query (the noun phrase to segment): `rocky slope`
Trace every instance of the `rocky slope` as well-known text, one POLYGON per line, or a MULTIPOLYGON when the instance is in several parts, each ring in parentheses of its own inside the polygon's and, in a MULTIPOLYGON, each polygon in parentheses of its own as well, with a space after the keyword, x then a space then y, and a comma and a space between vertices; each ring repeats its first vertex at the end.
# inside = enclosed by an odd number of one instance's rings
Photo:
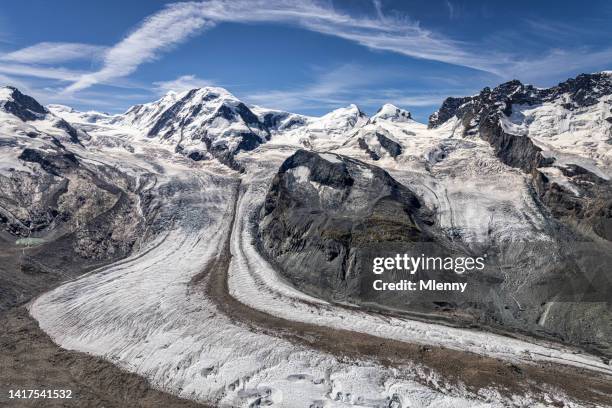
POLYGON ((420 201, 414 193, 397 182, 381 169, 346 157, 328 153, 317 154, 304 150, 299 150, 286 160, 273 180, 261 212, 260 230, 263 248, 279 265, 284 274, 293 282, 307 291, 328 298, 345 298, 352 294, 360 294, 367 286, 361 281, 372 275, 366 271, 373 257, 393 253, 403 241, 427 243, 433 241, 432 214, 420 201))
POLYGON ((448 98, 437 112, 430 117, 429 127, 436 128, 449 121, 453 121, 460 125, 462 136, 477 135, 491 144, 498 158, 507 165, 518 168, 532 175, 533 183, 540 198, 556 217, 578 223, 608 241, 612 239, 612 186, 610 182, 612 171, 612 75, 608 73, 582 74, 552 88, 540 89, 514 81, 503 84, 493 89, 486 88, 476 96, 461 98, 448 98))
MULTIPOLYGON (((383 187, 387 178, 370 169, 368 175, 351 169, 351 159, 326 154, 314 157, 300 151, 287 160, 274 178, 261 213, 260 235, 262 250, 294 284, 308 292, 335 301, 374 305, 450 317, 452 321, 463 321, 557 338, 610 355, 609 341, 612 313, 609 307, 611 251, 609 242, 610 208, 610 120, 610 74, 583 75, 551 89, 539 89, 513 81, 473 97, 447 99, 430 121, 431 130, 463 141, 442 140, 437 147, 433 132, 429 136, 430 148, 417 157, 404 150, 403 142, 420 131, 414 125, 398 126, 397 116, 380 117, 356 129, 337 151, 354 155, 355 149, 362 149, 370 160, 377 162, 386 157, 382 165, 398 173, 397 168, 422 169, 407 159, 424 161, 426 176, 409 176, 406 186, 414 191, 428 190, 427 177, 434 177, 436 184, 452 183, 444 165, 456 176, 462 169, 449 164, 465 165, 466 160, 451 160, 460 151, 472 151, 468 160, 483 161, 488 153, 474 153, 468 141, 484 140, 500 164, 493 182, 502 185, 515 176, 526 183, 518 187, 531 203, 524 202, 516 209, 536 221, 512 226, 507 223, 498 230, 490 224, 486 234, 473 241, 456 229, 446 234, 438 196, 432 200, 428 226, 415 235, 412 226, 416 218, 405 206, 377 201, 389 194, 383 187), (488 267, 476 273, 442 276, 430 273, 415 277, 469 283, 471 297, 447 293, 440 297, 372 292, 372 258, 400 253, 414 254, 420 251, 433 255, 459 253, 487 253, 488 267), (511 232, 521 225, 528 227, 521 238, 511 232), (505 230, 513 236, 495 238, 496 233, 505 230), (362 197, 362 207, 355 206, 353 196, 362 197), (520 169, 525 176, 513 175, 512 168, 520 169), (423 241, 431 244, 425 248, 414 243, 423 241)), ((505 201, 491 196, 493 206, 474 216, 486 219, 504 212, 505 201)), ((468 176, 462 194, 470 192, 469 184, 486 176, 482 173, 468 176)), ((478 198, 464 201, 470 206, 478 206, 478 198)), ((400 273, 392 275, 391 281, 407 278, 400 273)), ((386 106, 382 111, 398 112, 386 106)))
POLYGON ((181 94, 171 93, 160 100, 149 104, 139 105, 130 108, 120 119, 123 123, 145 132, 147 137, 156 139, 174 146, 175 150, 182 153, 195 160, 200 160, 208 154, 237 169, 233 156, 238 152, 251 150, 270 139, 270 129, 243 103, 222 88, 204 88, 191 90, 181 94))
MULTIPOLYGON (((593 253, 606 254, 607 244, 592 240, 591 234, 606 238, 609 227, 608 194, 609 74, 597 74, 578 78, 550 89, 537 89, 514 81, 472 97, 447 99, 430 121, 429 130, 411 119, 410 113, 387 103, 370 119, 353 104, 318 118, 247 106, 222 88, 203 88, 177 94, 172 92, 158 101, 130 108, 125 114, 112 116, 94 112, 82 113, 57 105, 44 108, 31 98, 19 95, 3 105, 15 131, 27 132, 28 123, 34 123, 40 136, 15 138, 18 148, 9 149, 16 165, 32 166, 36 173, 16 172, 4 182, 9 193, 3 207, 8 241, 27 237, 26 243, 63 242, 93 265, 128 254, 145 226, 153 199, 146 190, 156 177, 84 160, 88 151, 119 151, 136 161, 156 146, 195 161, 219 160, 235 170, 246 171, 252 152, 263 147, 335 151, 325 159, 301 150, 281 168, 272 183, 262 215, 262 247, 286 277, 304 290, 331 299, 442 315, 450 319, 553 335, 574 342, 605 336, 605 329, 578 330, 565 322, 567 317, 590 312, 583 302, 604 300, 610 283, 604 264, 588 262, 593 253), (369 265, 376 254, 418 251, 415 242, 428 242, 430 253, 490 254, 490 263, 485 271, 456 278, 447 274, 444 279, 470 282, 472 297, 447 293, 435 299, 372 292, 369 265), (29 213, 19 218, 19 193, 43 190, 47 194, 30 195, 29 213), (496 298, 475 302, 493 288, 496 298), (505 192, 508 182, 518 189, 512 197, 505 192), (582 302, 573 308, 558 300, 582 302), (585 242, 581 249, 571 249, 574 241, 585 242), (409 205, 402 194, 408 194, 417 201, 409 205), (517 255, 526 260, 517 266, 512 261, 517 255), (543 249, 549 253, 545 260, 536 257, 543 249), (566 142, 572 133, 580 144, 566 142), (399 198, 387 198, 406 188, 399 198), (538 282, 537 290, 525 282, 538 282), (417 204, 420 210, 403 210, 417 204), (25 179, 33 187, 22 188, 25 179), (514 173, 513 166, 525 174, 514 173)), ((47 256, 43 246, 27 250, 47 256)), ((605 325, 608 314, 599 314, 605 325)), ((431 272, 429 278, 443 278, 431 272)))
POLYGON ((607 266, 612 260, 606 246, 588 242, 582 234, 552 222, 547 226, 545 239, 510 242, 494 245, 489 241, 470 246, 445 234, 440 227, 437 216, 408 188, 400 184, 380 168, 342 156, 326 153, 318 154, 300 150, 284 162, 273 180, 261 210, 258 227, 261 250, 293 284, 308 293, 333 301, 423 313, 445 318, 455 323, 475 324, 556 337, 602 351, 606 351, 610 315, 605 304, 609 291, 607 266), (373 258, 407 254, 413 257, 476 257, 484 253, 488 257, 484 269, 462 273, 444 270, 421 270, 413 276, 404 270, 393 269, 381 275, 373 274, 373 258), (372 284, 377 278, 387 282, 398 282, 403 279, 415 281, 433 279, 440 282, 466 282, 468 289, 464 294, 453 291, 429 292, 374 291, 372 284), (583 319, 575 321, 576 316, 588 317, 588 328, 583 319), (594 280, 601 283, 594 289, 594 280))
POLYGON ((142 229, 137 181, 114 167, 92 162, 81 156, 83 145, 90 137, 16 89, 7 87, 0 89, 0 138, 2 163, 0 173, 0 238, 3 246, 0 276, 1 309, 26 301, 35 293, 69 277, 128 254, 142 229))
POLYGON ((586 323, 594 313, 605 316, 598 324, 609 327, 611 319, 610 296, 611 283, 610 268, 612 209, 612 98, 612 75, 608 72, 584 74, 553 87, 543 89, 512 80, 493 89, 486 88, 477 95, 463 98, 448 98, 437 112, 430 117, 429 128, 451 127, 463 138, 478 137, 491 145, 495 154, 502 163, 519 169, 528 174, 528 181, 538 200, 545 205, 544 214, 551 220, 560 220, 563 226, 554 239, 562 244, 565 262, 557 268, 562 273, 566 273, 565 284, 572 289, 540 296, 547 301, 545 310, 538 320, 539 325, 558 333, 563 339, 578 338, 588 347, 593 346, 610 354, 610 343, 605 341, 589 345, 593 322, 586 323), (584 323, 572 323, 573 319, 587 319, 584 323), (586 337, 578 334, 586 329, 586 337))

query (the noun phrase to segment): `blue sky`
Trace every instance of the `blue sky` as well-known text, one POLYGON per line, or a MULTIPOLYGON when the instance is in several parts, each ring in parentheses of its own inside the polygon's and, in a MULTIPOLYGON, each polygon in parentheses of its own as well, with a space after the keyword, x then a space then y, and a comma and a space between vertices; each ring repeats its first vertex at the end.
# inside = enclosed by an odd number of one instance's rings
POLYGON ((369 114, 388 101, 411 111, 423 122, 446 96, 462 96, 513 78, 539 86, 549 86, 581 73, 612 69, 612 3, 605 1, 574 2, 550 1, 365 1, 212 0, 199 2, 172 3, 160 1, 25 1, 1 3, 0 10, 0 83, 15 85, 46 103, 63 103, 82 110, 94 109, 113 113, 123 111, 130 105, 154 100, 169 90, 180 90, 208 85, 223 86, 247 103, 316 115, 354 102, 369 114))

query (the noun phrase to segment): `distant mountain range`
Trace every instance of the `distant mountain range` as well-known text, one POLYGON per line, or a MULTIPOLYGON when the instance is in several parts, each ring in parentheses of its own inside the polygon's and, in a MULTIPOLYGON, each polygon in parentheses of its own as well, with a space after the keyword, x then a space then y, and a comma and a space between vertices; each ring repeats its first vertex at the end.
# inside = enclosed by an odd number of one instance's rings
POLYGON ((9 246, 33 248, 28 257, 12 258, 13 265, 0 269, 1 308, 21 303, 50 285, 134 253, 167 225, 150 221, 164 213, 164 201, 174 194, 172 184, 161 188, 156 178, 191 169, 233 176, 245 182, 257 174, 261 183, 256 228, 259 249, 287 279, 303 291, 328 300, 437 316, 452 322, 521 331, 557 339, 612 357, 610 295, 612 288, 612 182, 612 73, 583 74, 551 88, 540 89, 514 80, 472 96, 447 98, 425 125, 412 120, 411 113, 387 103, 371 118, 352 105, 315 117, 247 105, 222 88, 210 87, 166 95, 157 101, 134 106, 121 115, 76 111, 60 104, 45 107, 13 87, 0 88, 0 241, 9 246), (370 292, 368 263, 375 254, 405 251, 416 243, 429 243, 431 251, 490 255, 485 273, 462 275, 472 289, 469 298, 447 293, 441 300, 370 292))

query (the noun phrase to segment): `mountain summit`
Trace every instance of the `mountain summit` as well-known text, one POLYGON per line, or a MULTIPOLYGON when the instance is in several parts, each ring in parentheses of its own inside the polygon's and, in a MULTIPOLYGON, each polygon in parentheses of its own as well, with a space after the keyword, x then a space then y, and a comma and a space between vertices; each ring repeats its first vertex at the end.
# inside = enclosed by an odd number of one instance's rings
POLYGON ((27 95, 22 94, 17 88, 11 86, 8 86, 0 88, 0 109, 19 118, 23 121, 30 121, 43 118, 49 112, 33 98, 27 95))
POLYGON ((374 121, 378 119, 388 120, 394 122, 405 122, 413 120, 411 114, 409 111, 399 108, 394 105, 387 103, 382 106, 371 119, 374 121))
MULTIPOLYGON (((53 134, 57 139, 74 143, 80 143, 82 139, 87 139, 90 137, 83 131, 79 131, 63 119, 57 116, 44 107, 37 101, 33 98, 20 92, 17 88, 10 86, 0 88, 0 112, 10 115, 8 116, 18 122, 31 122, 40 121, 40 127, 55 129, 53 134)), ((34 128, 29 128, 26 132, 32 136, 40 133, 34 128)))
POLYGON ((200 160, 208 153, 232 165, 231 157, 237 152, 251 150, 270 139, 270 132, 263 122, 242 102, 223 88, 208 87, 189 90, 181 93, 169 93, 158 101, 132 107, 122 117, 121 122, 135 127, 143 131, 150 138, 156 138, 165 143, 169 143, 175 146, 176 151, 181 152, 196 160, 200 160))

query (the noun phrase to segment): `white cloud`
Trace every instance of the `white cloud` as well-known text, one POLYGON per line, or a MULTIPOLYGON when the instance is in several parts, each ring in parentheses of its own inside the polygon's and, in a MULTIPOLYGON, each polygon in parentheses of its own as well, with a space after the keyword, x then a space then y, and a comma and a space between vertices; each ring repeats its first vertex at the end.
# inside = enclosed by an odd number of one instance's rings
POLYGON ((512 75, 517 78, 530 81, 545 80, 548 78, 561 75, 565 73, 588 69, 596 69, 601 66, 610 66, 612 59, 612 47, 597 51, 586 49, 571 50, 556 49, 535 58, 524 59, 518 58, 512 66, 512 75))
POLYGON ((0 73, 8 74, 16 76, 34 77, 38 78, 51 79, 63 81, 72 81, 79 76, 83 75, 83 71, 77 71, 59 67, 37 66, 25 64, 0 64, 0 73))
POLYGON ((220 0, 211 0, 197 3, 191 2, 173 4, 147 18, 136 30, 106 52, 102 69, 96 72, 85 74, 67 88, 67 93, 84 89, 97 83, 129 75, 135 71, 140 64, 155 60, 160 53, 182 42, 204 28, 210 28, 221 22, 255 23, 279 23, 296 25, 305 29, 350 40, 370 48, 390 51, 413 57, 435 60, 495 72, 498 64, 502 63, 499 57, 495 59, 496 63, 492 65, 489 59, 464 51, 460 44, 426 30, 405 17, 388 17, 383 14, 379 2, 376 17, 354 17, 335 9, 328 4, 311 1, 294 2, 283 0, 228 1, 220 0))
POLYGON ((292 111, 298 110, 327 108, 333 109, 353 103, 363 106, 376 107, 381 106, 385 103, 391 103, 402 106, 411 107, 418 107, 439 105, 447 95, 441 93, 418 93, 397 89, 378 89, 377 84, 394 74, 384 69, 376 69, 353 64, 345 64, 322 74, 310 85, 288 90, 275 90, 252 93, 245 96, 245 101, 266 107, 292 111))
POLYGON ((204 79, 199 78, 194 75, 183 75, 173 80, 165 81, 154 82, 153 84, 159 93, 162 94, 168 93, 169 91, 180 92, 196 88, 200 88, 212 85, 212 82, 204 79))
POLYGON ((313 1, 291 2, 281 0, 235 1, 228 2, 216 0, 202 2, 202 14, 208 19, 219 22, 268 22, 292 24, 313 31, 343 38, 373 49, 390 51, 412 57, 438 61, 465 66, 490 72, 499 72, 502 65, 510 59, 497 54, 494 60, 468 50, 467 44, 457 42, 423 28, 416 22, 410 20, 405 16, 390 16, 384 15, 379 3, 375 3, 377 14, 375 18, 365 16, 357 17, 341 12, 325 3, 317 3, 313 1))
POLYGON ((0 73, 0 86, 5 86, 9 85, 18 88, 24 92, 28 92, 30 88, 29 85, 15 78, 10 76, 4 75, 0 73))
MULTIPOLYGON (((118 43, 103 52, 101 68, 97 71, 85 73, 73 77, 73 83, 63 90, 67 94, 82 90, 99 83, 115 83, 120 78, 126 77, 136 71, 141 64, 156 60, 165 52, 203 30, 224 22, 243 23, 270 23, 291 25, 312 31, 345 39, 375 50, 383 50, 411 57, 441 62, 470 68, 493 74, 504 80, 513 77, 530 80, 536 79, 546 72, 570 72, 584 68, 607 63, 612 53, 610 49, 597 51, 587 50, 563 50, 543 52, 536 56, 526 55, 522 49, 510 53, 507 48, 457 41, 424 28, 417 22, 398 14, 389 15, 384 13, 380 1, 374 1, 374 13, 370 15, 351 15, 336 8, 329 2, 277 0, 208 0, 199 2, 175 3, 148 17, 133 31, 118 43)), ((23 62, 50 62, 54 53, 48 52, 53 43, 43 43, 12 53, 23 62)), ((88 47, 82 44, 55 43, 59 50, 56 59, 75 58, 78 47, 88 47)), ((27 72, 46 74, 38 68, 27 72)), ((291 94, 283 92, 287 98, 294 99, 291 94)), ((457 11, 450 2, 453 16, 457 11)), ((311 89, 313 96, 317 89, 311 89)), ((93 47, 89 52, 95 52, 93 47)))
POLYGON ((449 13, 449 19, 453 20, 455 16, 455 12, 453 4, 450 1, 446 0, 446 2, 445 3, 449 13))
POLYGON ((382 71, 369 69, 353 64, 346 64, 322 73, 313 83, 307 86, 297 87, 287 90, 272 90, 252 93, 246 96, 246 101, 267 107, 288 110, 295 110, 326 107, 336 107, 350 103, 349 98, 354 97, 354 93, 359 91, 360 87, 364 87, 373 82, 382 75, 382 71))
POLYGON ((412 107, 416 107, 439 106, 448 95, 448 94, 435 93, 409 94, 403 93, 395 90, 381 92, 368 98, 363 99, 362 103, 370 105, 382 105, 386 103, 390 103, 401 106, 412 107))
POLYGON ((161 11, 149 17, 134 31, 117 44, 109 49, 104 55, 103 66, 99 71, 82 75, 79 79, 66 89, 68 93, 84 89, 98 83, 126 76, 134 72, 140 64, 155 60, 161 52, 165 51, 182 42, 206 26, 211 27, 215 24, 206 20, 200 12, 202 5, 194 3, 179 3, 168 6, 161 11))
POLYGON ((43 42, 11 52, 0 56, 1 60, 23 63, 52 63, 91 58, 98 56, 105 50, 105 47, 87 44, 75 43, 43 42))

